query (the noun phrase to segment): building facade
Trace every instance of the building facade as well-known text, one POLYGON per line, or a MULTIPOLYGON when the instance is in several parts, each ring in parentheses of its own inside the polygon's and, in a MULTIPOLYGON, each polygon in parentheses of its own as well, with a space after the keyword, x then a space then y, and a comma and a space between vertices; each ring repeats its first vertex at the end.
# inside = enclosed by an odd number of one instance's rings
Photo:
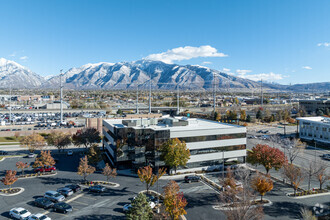
POLYGON ((321 99, 319 100, 299 100, 299 106, 305 110, 306 112, 310 114, 314 112, 314 113, 318 111, 316 110, 322 110, 325 114, 328 108, 330 111, 330 101, 329 99, 325 99, 321 100, 321 99))
POLYGON ((302 117, 297 119, 299 122, 299 135, 301 139, 320 142, 327 144, 330 146, 330 118, 322 117, 302 117))
POLYGON ((181 117, 172 118, 168 117, 166 118, 153 118, 145 119, 141 118, 131 119, 112 119, 103 121, 103 145, 113 166, 115 166, 119 169, 130 168, 138 168, 146 165, 161 166, 165 166, 164 162, 161 162, 159 149, 161 145, 170 139, 177 138, 182 141, 185 141, 191 155, 186 167, 179 167, 178 170, 190 170, 213 169, 219 167, 224 163, 228 163, 231 161, 236 161, 240 163, 245 163, 246 153, 246 128, 241 126, 225 124, 207 120, 181 117))

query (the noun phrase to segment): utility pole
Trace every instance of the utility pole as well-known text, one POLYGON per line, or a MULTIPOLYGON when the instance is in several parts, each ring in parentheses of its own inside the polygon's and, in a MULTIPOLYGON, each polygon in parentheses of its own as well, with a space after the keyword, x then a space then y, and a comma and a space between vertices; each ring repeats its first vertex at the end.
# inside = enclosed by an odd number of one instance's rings
POLYGON ((149 89, 149 114, 151 114, 151 74, 150 72, 150 76, 149 89))
POLYGON ((180 101, 179 96, 180 98, 179 93, 179 84, 177 84, 177 115, 181 114, 180 113, 180 101))
POLYGON ((213 85, 214 83, 213 88, 213 111, 215 114, 216 110, 216 85, 215 76, 215 72, 213 75, 213 85))
POLYGON ((261 78, 261 107, 263 107, 263 82, 261 78))
POLYGON ((138 85, 137 83, 136 97, 136 114, 139 114, 139 111, 138 102, 139 101, 138 94, 139 96, 138 91, 139 93, 138 89, 138 85))
POLYGON ((63 96, 63 92, 62 89, 63 91, 62 78, 62 68, 60 71, 60 125, 62 125, 63 121, 63 99, 62 94, 63 96))
POLYGON ((12 110, 11 103, 12 99, 11 101, 12 97, 12 87, 10 82, 10 88, 9 103, 9 110, 10 108, 9 120, 10 126, 12 123, 12 110))

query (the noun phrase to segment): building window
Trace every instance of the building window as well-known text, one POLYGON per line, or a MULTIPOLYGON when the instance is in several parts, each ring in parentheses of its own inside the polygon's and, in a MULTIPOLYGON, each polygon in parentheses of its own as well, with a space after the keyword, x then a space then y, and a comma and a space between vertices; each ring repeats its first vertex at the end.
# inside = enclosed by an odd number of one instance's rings
POLYGON ((192 155, 205 154, 221 152, 226 151, 231 151, 242 150, 246 149, 246 145, 236 145, 234 146, 230 146, 220 147, 210 148, 202 149, 190 150, 190 154, 192 155))
POLYGON ((186 143, 193 142, 211 141, 216 140, 237 139, 235 138, 244 138, 246 137, 246 133, 240 133, 236 134, 225 134, 217 135, 201 136, 187 137, 183 137, 177 138, 181 141, 185 141, 186 143))

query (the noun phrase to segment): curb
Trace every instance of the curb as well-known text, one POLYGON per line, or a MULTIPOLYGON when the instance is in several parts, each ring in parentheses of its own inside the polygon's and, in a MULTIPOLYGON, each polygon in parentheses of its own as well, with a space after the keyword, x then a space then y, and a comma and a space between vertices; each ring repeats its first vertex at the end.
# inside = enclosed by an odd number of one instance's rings
POLYGON ((17 188, 22 189, 18 192, 13 194, 10 194, 0 193, 0 196, 14 196, 24 192, 26 190, 24 188, 20 187, 14 187, 17 188))
POLYGON ((26 179, 33 178, 44 177, 53 176, 57 175, 57 172, 54 173, 45 175, 39 175, 27 177, 18 177, 18 181, 20 179, 26 179))
POLYGON ((106 187, 115 187, 115 188, 120 186, 120 184, 111 182, 96 180, 91 182, 96 183, 100 183, 98 184, 106 187), (114 186, 109 185, 105 184, 101 184, 105 182, 106 182, 110 184, 113 184, 114 186))
POLYGON ((286 193, 286 195, 288 198, 295 199, 301 199, 313 197, 328 195, 330 195, 330 192, 325 192, 327 193, 318 193, 310 195, 298 196, 296 196, 294 197, 288 195, 293 193, 286 193))
POLYGON ((17 158, 22 157, 22 158, 26 156, 27 155, 22 155, 20 156, 12 156, 6 157, 6 156, 1 159, 0 162, 6 159, 6 158, 10 159, 8 158, 17 158))

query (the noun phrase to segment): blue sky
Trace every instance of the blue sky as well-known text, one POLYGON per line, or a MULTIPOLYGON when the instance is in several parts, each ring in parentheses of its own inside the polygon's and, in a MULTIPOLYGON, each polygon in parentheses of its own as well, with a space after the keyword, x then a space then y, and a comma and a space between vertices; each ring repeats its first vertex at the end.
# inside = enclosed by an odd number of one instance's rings
POLYGON ((213 1, 175 0, 149 0, 123 0, 117 1, 103 0, 59 0, 55 1, 33 0, 28 1, 0 0, 0 56, 17 62, 44 76, 58 74, 60 69, 67 70, 72 67, 78 67, 87 63, 133 61, 145 58, 156 59, 172 63, 202 65, 247 78, 268 80, 284 84, 288 84, 330 81, 330 1, 326 0, 311 1, 297 0, 217 0, 213 1))

